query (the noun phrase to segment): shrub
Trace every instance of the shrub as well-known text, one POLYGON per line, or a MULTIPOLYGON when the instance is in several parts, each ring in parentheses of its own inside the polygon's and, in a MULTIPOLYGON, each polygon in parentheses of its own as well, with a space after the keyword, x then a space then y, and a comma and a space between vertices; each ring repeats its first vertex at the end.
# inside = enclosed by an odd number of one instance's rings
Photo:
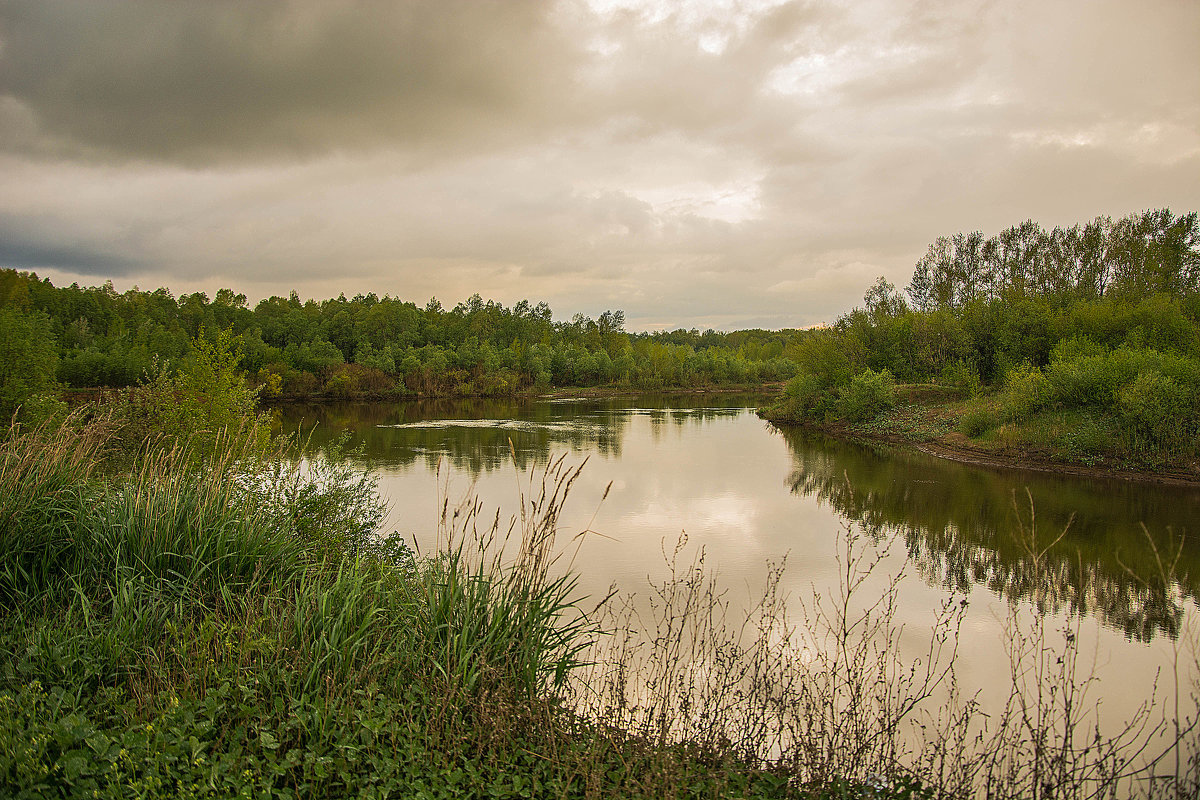
POLYGON ((1172 378, 1155 371, 1148 371, 1139 374, 1135 380, 1118 391, 1116 399, 1117 412, 1135 449, 1147 448, 1175 452, 1184 448, 1195 449, 1196 410, 1187 390, 1172 378))
POLYGON ((54 394, 44 393, 38 393, 31 396, 21 405, 18 415, 19 421, 25 424, 37 425, 46 424, 57 425, 62 423, 68 415, 69 409, 66 403, 54 394))
POLYGON ((237 339, 228 328, 206 337, 203 331, 193 342, 191 352, 176 374, 170 374, 167 364, 155 363, 151 372, 141 384, 122 390, 111 408, 118 429, 117 446, 129 453, 141 447, 149 437, 163 436, 188 445, 190 454, 198 460, 213 455, 221 445, 221 438, 235 432, 241 444, 254 444, 261 448, 269 442, 270 418, 257 410, 257 390, 250 387, 243 372, 239 369, 240 355, 237 339))
POLYGON ((1087 336, 1073 336, 1059 342, 1051 351, 1050 362, 1065 361, 1070 361, 1086 357, 1103 356, 1109 353, 1108 349, 1087 336))
POLYGON ((944 385, 953 387, 961 391, 966 397, 974 397, 980 391, 980 378, 976 367, 960 359, 955 359, 944 367, 938 381, 944 385))
POLYGON ((841 390, 836 405, 836 410, 839 416, 850 422, 862 422, 874 419, 884 410, 895 405, 895 381, 890 371, 885 369, 879 372, 868 369, 853 378, 848 385, 841 390))
POLYGON ((1005 379, 1005 395, 1004 408, 1009 417, 1015 420, 1023 419, 1049 405, 1055 400, 1055 389, 1040 370, 1027 363, 1009 371, 1005 379))
POLYGON ((357 390, 357 385, 352 377, 342 372, 337 372, 325 383, 324 392, 332 397, 344 399, 352 396, 357 390))
POLYGON ((767 411, 768 417, 775 420, 786 422, 792 422, 819 417, 828 411, 832 395, 832 390, 827 381, 820 375, 809 372, 801 372, 785 384, 783 395, 779 403, 767 411))
POLYGON ((291 370, 284 377, 283 386, 285 393, 295 397, 306 397, 317 393, 323 387, 320 381, 313 373, 291 370))
POLYGON ((1053 388, 1054 399, 1070 407, 1098 406, 1105 407, 1110 405, 1118 388, 1128 382, 1137 372, 1131 368, 1130 359, 1114 354, 1083 356, 1072 360, 1053 362, 1046 367, 1045 378, 1053 388))
POLYGON ((958 428, 961 433, 971 438, 976 438, 999 424, 999 418, 995 411, 988 409, 973 409, 965 414, 960 420, 958 428))

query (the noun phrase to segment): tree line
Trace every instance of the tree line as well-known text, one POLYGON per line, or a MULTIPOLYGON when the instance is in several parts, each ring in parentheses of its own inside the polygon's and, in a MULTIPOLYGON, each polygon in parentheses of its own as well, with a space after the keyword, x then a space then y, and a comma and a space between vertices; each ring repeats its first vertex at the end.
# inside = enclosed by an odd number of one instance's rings
MULTIPOLYGON (((249 306, 245 295, 221 288, 210 301, 205 292, 173 296, 167 289, 116 291, 110 282, 98 287, 57 286, 33 273, 0 269, 0 329, 13 352, 0 351, 6 363, 20 365, 23 376, 8 395, 28 397, 54 384, 70 387, 120 387, 135 384, 160 369, 172 369, 189 356, 193 339, 229 330, 236 336, 242 366, 266 395, 341 397, 423 395, 495 396, 555 387, 613 385, 644 389, 784 381, 796 372, 790 353, 803 332, 752 330, 731 332, 684 330, 650 334, 625 331, 623 311, 605 311, 595 319, 577 313, 570 321, 556 321, 548 304, 523 300, 510 307, 475 296, 446 310, 435 298, 422 306, 393 297, 370 294, 324 300, 302 300, 295 291, 249 306)), ((3 406, 11 413, 11 398, 3 406)))
POLYGON ((782 402, 768 415, 780 421, 867 422, 895 402, 895 383, 941 383, 973 396, 989 386, 1002 397, 999 410, 982 413, 966 432, 973 437, 1005 423, 1021 423, 1042 412, 1080 412, 1066 427, 1108 426, 1101 439, 1125 441, 1121 449, 1136 461, 1153 460, 1167 452, 1183 459, 1196 452, 1200 423, 1200 223, 1195 211, 1178 217, 1165 208, 1118 219, 1100 218, 1089 223, 1047 231, 1030 220, 988 238, 977 232, 938 238, 916 265, 912 282, 903 294, 881 277, 865 294, 864 304, 797 344, 798 375, 787 384, 782 402))
POLYGON ((1088 223, 1046 230, 1031 219, 987 238, 979 231, 938 238, 917 264, 907 292, 916 310, 929 311, 939 308, 961 308, 977 300, 993 300, 1032 296, 1067 295, 1090 300, 1112 293, 1131 295, 1195 293, 1200 286, 1200 229, 1196 212, 1177 217, 1168 209, 1157 209, 1121 218, 1099 217, 1088 223))

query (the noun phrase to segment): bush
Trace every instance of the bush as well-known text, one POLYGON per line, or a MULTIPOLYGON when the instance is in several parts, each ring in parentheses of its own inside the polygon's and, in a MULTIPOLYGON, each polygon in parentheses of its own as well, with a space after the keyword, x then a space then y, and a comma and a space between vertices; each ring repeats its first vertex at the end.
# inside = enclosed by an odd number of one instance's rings
POLYGON ((324 385, 324 392, 332 397, 343 399, 349 398, 357 392, 357 385, 352 377, 342 372, 333 375, 324 385))
POLYGON ((833 392, 827 381, 819 375, 809 372, 802 372, 787 382, 780 402, 767 411, 768 418, 784 422, 794 422, 823 416, 829 409, 833 392))
POLYGON ((140 384, 120 391, 112 408, 118 432, 116 445, 128 454, 140 448, 149 437, 163 436, 188 445, 193 458, 203 459, 216 453, 224 438, 234 434, 241 444, 264 448, 269 441, 270 421, 268 415, 258 412, 257 390, 250 387, 239 366, 238 338, 228 329, 206 337, 203 330, 193 342, 191 352, 176 374, 171 374, 166 364, 154 363, 151 374, 140 384))
POLYGON ((974 409, 964 414, 959 423, 958 429, 961 433, 970 438, 976 438, 999 424, 999 418, 995 411, 988 409, 974 409))
POLYGON ((1009 417, 1015 420, 1020 420, 1050 405, 1056 399, 1054 387, 1040 370, 1027 363, 1009 371, 1005 379, 1005 395, 1004 408, 1009 417))
POLYGON ((29 397, 19 409, 18 418, 22 424, 37 425, 46 424, 57 425, 62 423, 68 415, 69 409, 66 403, 54 394, 38 393, 29 397))
POLYGON ((895 405, 895 382, 891 372, 885 369, 877 372, 868 369, 853 378, 848 385, 840 391, 836 407, 837 415, 849 422, 864 422, 874 419, 883 411, 895 405))
POLYGON ((941 384, 953 387, 960 391, 967 397, 975 397, 980 391, 980 378, 977 370, 974 366, 960 359, 956 359, 945 366, 942 371, 939 380, 941 384))
POLYGON ((1176 452, 1195 449, 1196 409, 1187 390, 1173 379, 1156 371, 1140 373, 1135 380, 1118 391, 1116 399, 1117 412, 1135 449, 1146 448, 1176 452))
POLYGON ((1112 407, 1118 389, 1130 382, 1147 367, 1161 362, 1165 355, 1151 350, 1139 350, 1123 347, 1111 352, 1101 351, 1088 352, 1081 346, 1067 346, 1057 351, 1065 356, 1048 365, 1044 373, 1055 389, 1055 400, 1069 407, 1098 406, 1104 408, 1112 407))

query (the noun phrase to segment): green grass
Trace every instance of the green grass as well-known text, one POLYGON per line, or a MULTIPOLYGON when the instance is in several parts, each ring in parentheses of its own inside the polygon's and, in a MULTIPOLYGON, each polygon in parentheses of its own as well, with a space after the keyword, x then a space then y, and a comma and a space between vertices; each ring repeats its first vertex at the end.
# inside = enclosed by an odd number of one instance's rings
POLYGON ((103 422, 82 425, 11 434, 0 450, 0 785, 10 797, 436 797, 783 796, 797 793, 787 779, 725 755, 654 746, 586 723, 562 708, 558 692, 595 630, 578 608, 574 579, 552 571, 553 522, 574 474, 559 461, 527 502, 519 554, 504 561, 489 544, 500 531, 478 519, 476 506, 445 510, 446 548, 436 559, 420 560, 398 541, 346 536, 346 519, 380 517, 379 496, 344 467, 315 465, 303 472, 284 460, 227 449, 198 467, 187 447, 149 448, 128 472, 103 471, 107 432, 103 422))

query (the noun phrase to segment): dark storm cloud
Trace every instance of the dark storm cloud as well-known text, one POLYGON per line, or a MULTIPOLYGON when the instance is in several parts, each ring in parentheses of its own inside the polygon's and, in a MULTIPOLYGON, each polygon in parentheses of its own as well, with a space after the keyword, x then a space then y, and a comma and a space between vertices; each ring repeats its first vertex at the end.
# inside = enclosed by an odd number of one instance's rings
POLYGON ((52 269, 65 271, 89 278, 103 279, 124 277, 145 269, 146 265, 127 253, 107 253, 94 242, 82 241, 61 241, 61 234, 49 235, 30 235, 26 226, 15 228, 0 220, 0 267, 29 271, 52 269))
POLYGON ((21 144, 45 152, 101 157, 122 156, 201 163, 233 157, 303 155, 395 143, 434 149, 507 140, 557 112, 569 98, 567 81, 572 54, 558 29, 548 23, 549 4, 527 0, 497 3, 468 0, 407 0, 398 4, 313 0, 302 2, 114 2, 110 0, 19 0, 4 4, 0 21, 0 94, 6 98, 5 117, 37 127, 21 144))

